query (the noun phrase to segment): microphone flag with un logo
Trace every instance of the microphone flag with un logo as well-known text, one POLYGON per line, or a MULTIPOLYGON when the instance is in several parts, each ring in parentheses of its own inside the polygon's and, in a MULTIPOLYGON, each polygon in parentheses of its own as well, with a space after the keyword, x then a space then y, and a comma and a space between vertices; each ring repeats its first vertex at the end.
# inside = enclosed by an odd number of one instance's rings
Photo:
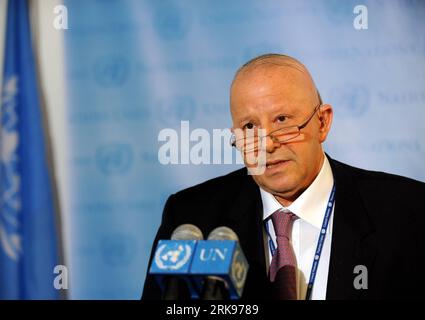
POLYGON ((199 293, 195 289, 190 279, 190 269, 194 252, 196 248, 198 240, 203 238, 202 232, 196 226, 188 224, 184 224, 175 229, 170 240, 159 240, 152 261, 149 273, 155 277, 156 281, 164 294, 163 298, 168 300, 169 298, 174 299, 178 299, 178 292, 171 292, 179 289, 174 287, 177 279, 184 280, 189 291, 191 299, 195 299, 199 298, 199 293))
POLYGON ((221 279, 225 282, 228 289, 230 299, 239 299, 242 295, 249 267, 238 241, 234 240, 204 240, 198 242, 194 255, 190 272, 196 281, 199 291, 201 286, 205 283, 207 277, 212 277, 221 279))

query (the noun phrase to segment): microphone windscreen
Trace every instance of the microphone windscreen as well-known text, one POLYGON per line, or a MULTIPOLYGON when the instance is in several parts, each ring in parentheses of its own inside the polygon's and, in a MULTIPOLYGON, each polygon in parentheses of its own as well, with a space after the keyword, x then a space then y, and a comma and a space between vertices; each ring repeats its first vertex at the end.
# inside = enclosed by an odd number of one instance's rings
POLYGON ((235 232, 231 229, 227 227, 223 226, 216 228, 212 231, 210 233, 208 237, 208 240, 230 240, 239 241, 238 237, 235 232))
POLYGON ((199 228, 194 225, 190 224, 183 224, 176 228, 173 232, 171 236, 171 240, 203 240, 203 236, 202 232, 199 228))

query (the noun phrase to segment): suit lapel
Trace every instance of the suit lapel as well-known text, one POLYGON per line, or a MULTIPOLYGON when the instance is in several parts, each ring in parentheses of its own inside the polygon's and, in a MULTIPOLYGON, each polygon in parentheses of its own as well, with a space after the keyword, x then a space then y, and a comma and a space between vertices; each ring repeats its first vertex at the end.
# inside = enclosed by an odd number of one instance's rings
POLYGON ((367 290, 356 290, 354 286, 354 280, 358 274, 353 272, 356 265, 363 265, 367 267, 369 278, 373 271, 373 266, 376 254, 375 233, 374 227, 371 222, 364 205, 356 182, 349 167, 333 160, 328 156, 331 165, 336 187, 334 216, 333 223, 331 253, 327 289, 327 299, 357 299, 362 298, 362 295, 367 294, 367 290))

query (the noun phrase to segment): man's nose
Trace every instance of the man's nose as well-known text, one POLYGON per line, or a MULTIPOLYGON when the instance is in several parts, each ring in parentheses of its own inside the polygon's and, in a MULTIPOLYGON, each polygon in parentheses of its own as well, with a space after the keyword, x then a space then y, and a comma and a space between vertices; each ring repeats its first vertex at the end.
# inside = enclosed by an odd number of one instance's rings
POLYGON ((273 135, 270 135, 271 130, 266 130, 266 134, 267 134, 264 138, 263 143, 265 143, 267 153, 271 153, 275 151, 276 148, 279 148, 280 144, 281 143, 277 142, 273 135))
POLYGON ((266 149, 267 153, 271 153, 275 151, 275 149, 279 147, 281 145, 275 141, 271 136, 267 136, 265 141, 266 145, 266 149))

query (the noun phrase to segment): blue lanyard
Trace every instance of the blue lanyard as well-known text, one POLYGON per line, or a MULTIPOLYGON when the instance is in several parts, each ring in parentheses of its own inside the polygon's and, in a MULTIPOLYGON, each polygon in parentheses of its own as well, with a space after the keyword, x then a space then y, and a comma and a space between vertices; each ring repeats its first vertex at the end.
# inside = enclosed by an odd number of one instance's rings
MULTIPOLYGON (((316 248, 315 254, 308 284, 306 296, 306 300, 310 300, 313 286, 315 279, 319 262, 320 260, 322 250, 326 235, 327 228, 333 209, 335 201, 334 202, 335 190, 335 184, 334 184, 328 201, 325 214, 319 236, 318 242, 316 248)), ((269 238, 269 246, 271 251, 272 257, 276 251, 276 247, 271 239, 268 227, 268 224, 266 224, 266 227, 269 238)))
POLYGON ((276 248, 270 234, 268 224, 267 222, 265 225, 266 226, 266 230, 268 235, 268 239, 270 240, 268 240, 270 251, 271 251, 271 255, 274 256, 276 252, 276 248))

